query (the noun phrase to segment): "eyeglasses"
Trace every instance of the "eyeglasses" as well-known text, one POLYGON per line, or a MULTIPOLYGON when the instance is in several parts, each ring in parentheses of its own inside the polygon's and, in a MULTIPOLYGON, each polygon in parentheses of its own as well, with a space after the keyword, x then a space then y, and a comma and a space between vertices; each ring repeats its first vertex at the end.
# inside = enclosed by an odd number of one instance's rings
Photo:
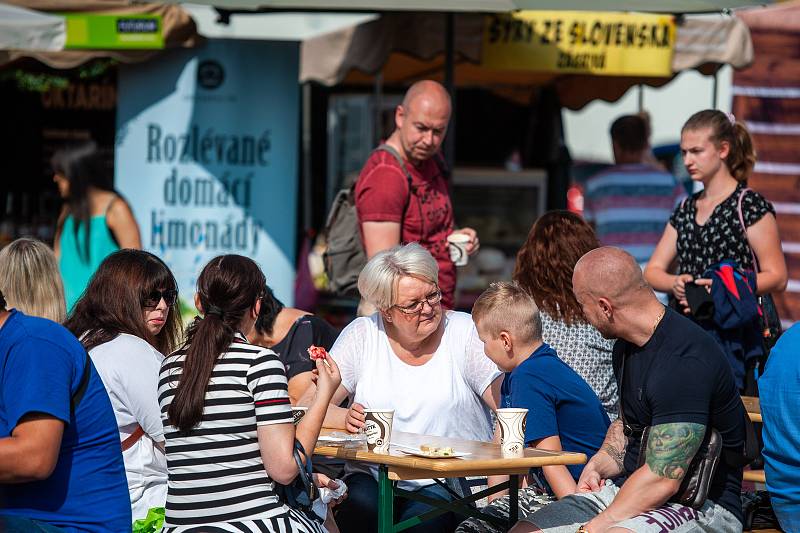
POLYGON ((155 290, 151 291, 143 300, 143 306, 146 308, 154 308, 158 306, 162 298, 165 302, 167 306, 172 306, 176 301, 178 294, 177 289, 168 289, 163 291, 155 290))
POLYGON ((420 300, 406 306, 401 306, 397 305, 391 306, 396 308, 403 313, 411 315, 420 313, 423 309, 426 302, 427 302, 429 306, 433 307, 439 303, 442 299, 442 294, 438 287, 436 291, 424 297, 424 299, 420 300))

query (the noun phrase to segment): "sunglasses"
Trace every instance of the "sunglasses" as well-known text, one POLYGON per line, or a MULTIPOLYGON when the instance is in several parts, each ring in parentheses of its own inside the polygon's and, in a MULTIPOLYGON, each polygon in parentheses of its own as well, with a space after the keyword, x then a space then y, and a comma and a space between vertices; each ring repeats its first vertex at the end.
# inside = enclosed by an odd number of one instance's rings
POLYGON ((162 298, 167 306, 171 306, 176 302, 178 294, 177 289, 168 289, 163 291, 155 290, 151 291, 143 300, 143 306, 147 308, 153 308, 158 306, 162 298))

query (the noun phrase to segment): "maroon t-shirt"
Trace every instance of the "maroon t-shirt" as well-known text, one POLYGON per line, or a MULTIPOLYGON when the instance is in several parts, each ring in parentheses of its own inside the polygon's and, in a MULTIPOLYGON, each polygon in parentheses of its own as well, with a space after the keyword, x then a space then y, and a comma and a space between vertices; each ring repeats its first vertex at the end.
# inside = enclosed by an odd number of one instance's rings
POLYGON ((447 182, 433 158, 422 162, 418 168, 406 161, 406 167, 412 176, 413 193, 409 201, 408 180, 393 155, 380 151, 372 154, 363 167, 355 187, 356 205, 359 222, 402 222, 401 239, 403 243, 418 242, 432 254, 439 266, 439 286, 443 295, 443 306, 452 309, 456 279, 456 268, 449 255, 447 237, 453 230, 454 224, 453 211, 448 192, 447 182), (408 206, 403 219, 403 212, 408 201, 408 206))

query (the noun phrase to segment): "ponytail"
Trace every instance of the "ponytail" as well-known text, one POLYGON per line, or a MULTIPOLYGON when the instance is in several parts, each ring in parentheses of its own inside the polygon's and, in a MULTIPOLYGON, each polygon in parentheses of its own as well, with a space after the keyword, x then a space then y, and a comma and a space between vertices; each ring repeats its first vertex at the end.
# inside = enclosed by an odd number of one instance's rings
POLYGON ((256 300, 263 292, 266 285, 263 274, 253 260, 237 255, 228 255, 215 258, 205 266, 198 279, 198 295, 204 314, 204 318, 196 318, 188 331, 186 356, 175 395, 168 409, 168 422, 182 432, 187 432, 202 421, 207 389, 218 360, 234 340, 237 330, 256 300))
POLYGON ((710 139, 717 148, 723 142, 729 143, 729 153, 725 160, 726 165, 730 173, 737 181, 746 182, 750 175, 756 163, 756 154, 752 138, 744 123, 737 121, 733 115, 716 110, 703 110, 692 115, 683 126, 682 131, 694 131, 705 128, 711 129, 710 139))
POLYGON ((756 154, 750 134, 745 125, 741 121, 737 121, 732 125, 734 142, 727 158, 726 163, 732 175, 737 181, 744 182, 748 179, 756 163, 756 154), (735 144, 736 150, 732 149, 735 144))

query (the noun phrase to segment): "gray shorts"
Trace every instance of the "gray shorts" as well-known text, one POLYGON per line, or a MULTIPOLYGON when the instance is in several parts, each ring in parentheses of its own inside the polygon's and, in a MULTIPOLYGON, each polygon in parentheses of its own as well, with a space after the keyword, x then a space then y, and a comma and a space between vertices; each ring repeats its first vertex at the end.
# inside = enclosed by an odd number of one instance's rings
MULTIPOLYGON (((669 503, 655 509, 615 524, 616 527, 625 528, 637 533, 689 533, 702 532, 725 533, 742 533, 743 526, 729 511, 711 501, 707 500, 699 510, 679 504, 669 503)), ((546 533, 574 533, 582 525, 588 522, 608 507, 620 489, 608 480, 605 486, 598 492, 573 494, 544 507, 532 514, 521 519, 535 525, 546 533)))
MULTIPOLYGON (((518 490, 519 517, 523 518, 537 511, 556 499, 551 496, 537 493, 534 489, 528 488, 518 490)), ((508 528, 498 526, 481 519, 475 518, 469 518, 461 523, 456 530, 456 533, 504 533, 508 528)), ((509 497, 508 495, 495 499, 492 503, 482 508, 481 512, 500 518, 504 520, 508 520, 510 510, 509 497)))

